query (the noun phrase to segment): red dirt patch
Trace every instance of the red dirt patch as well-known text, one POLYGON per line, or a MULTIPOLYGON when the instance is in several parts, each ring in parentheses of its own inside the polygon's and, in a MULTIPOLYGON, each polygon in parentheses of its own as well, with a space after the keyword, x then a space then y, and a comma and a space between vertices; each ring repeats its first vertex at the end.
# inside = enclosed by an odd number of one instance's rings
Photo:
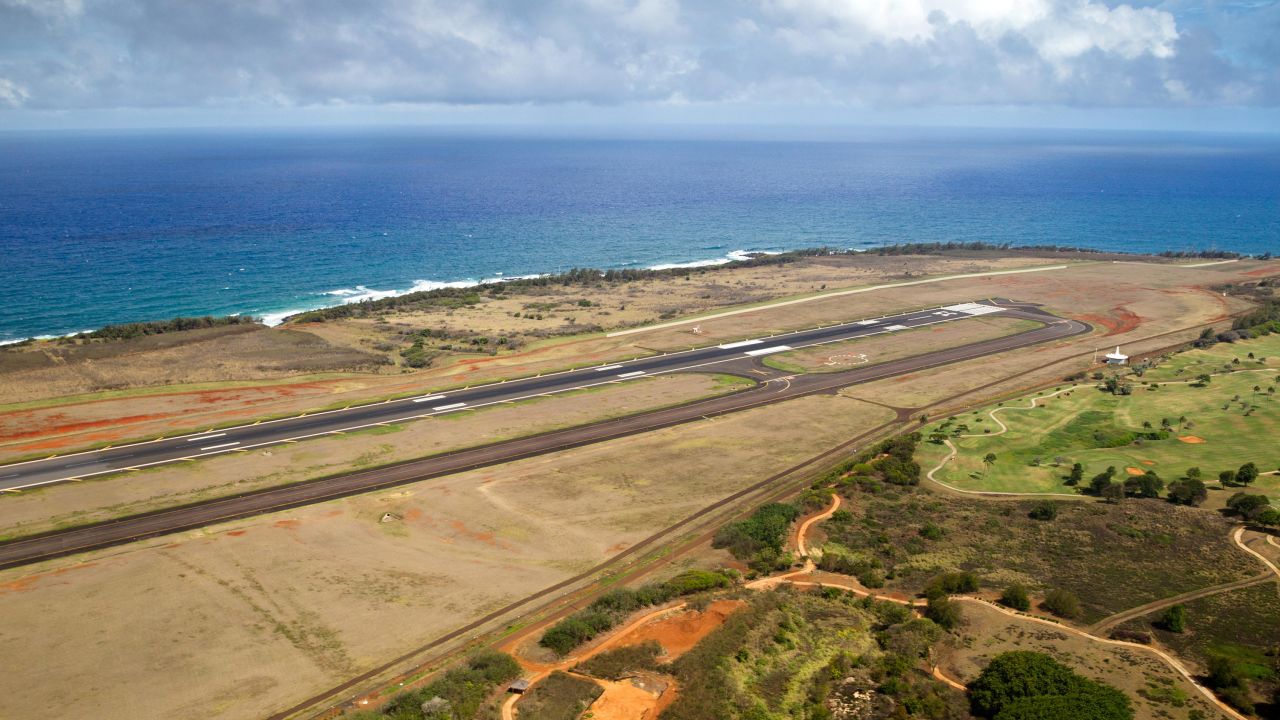
POLYGON ((496 540, 494 534, 490 532, 479 532, 471 530, 460 520, 454 520, 450 522, 451 527, 458 533, 468 538, 496 547, 506 549, 512 549, 496 540))
POLYGON ((247 532, 247 530, 234 530, 226 533, 226 535, 233 537, 239 537, 245 535, 247 532))
POLYGON ((612 681, 595 679, 596 683, 604 689, 603 694, 594 701, 589 710, 588 716, 594 720, 653 720, 664 707, 669 704, 674 695, 673 681, 664 676, 660 682, 656 679, 636 678, 646 687, 638 687, 632 680, 612 681))
POLYGON ((59 577, 74 571, 95 567, 97 563, 89 562, 76 565, 72 565, 47 572, 30 575, 0 584, 0 595, 16 592, 26 592, 34 589, 36 585, 46 579, 59 577))
POLYGON ((294 519, 283 519, 275 522, 273 526, 277 528, 293 530, 298 528, 301 525, 301 521, 294 519))
POLYGON ((646 624, 632 631, 615 643, 614 647, 637 645, 652 640, 658 641, 664 648, 667 660, 673 660, 694 647, 698 642, 717 628, 732 614, 747 604, 740 600, 719 600, 710 604, 704 612, 685 611, 669 617, 646 624))
POLYGON ((1122 306, 1113 307, 1110 315, 1086 314, 1075 316, 1077 320, 1083 320, 1107 328, 1106 336, 1128 333, 1138 327, 1143 318, 1122 306))
POLYGON ((1207 441, 1197 436, 1191 435, 1187 435, 1185 436, 1181 436, 1177 438, 1179 441, 1190 444, 1201 444, 1207 441))
POLYGON ((1264 267, 1242 273, 1243 275, 1253 277, 1259 277, 1277 274, 1280 270, 1273 266, 1268 267, 1264 267))
POLYGON ((1140 460, 1141 464, 1148 466, 1153 466, 1156 464, 1155 461, 1149 460, 1140 460))

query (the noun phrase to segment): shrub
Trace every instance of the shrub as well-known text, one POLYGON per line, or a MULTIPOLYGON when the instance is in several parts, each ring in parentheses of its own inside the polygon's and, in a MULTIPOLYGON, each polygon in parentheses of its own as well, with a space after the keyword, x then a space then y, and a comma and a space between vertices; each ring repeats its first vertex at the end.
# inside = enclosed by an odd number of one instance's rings
POLYGON ((926 596, 945 595, 974 592, 979 589, 979 583, 976 575, 970 572, 955 572, 942 574, 932 578, 925 588, 924 592, 926 596))
POLYGON ((944 595, 933 595, 929 597, 924 616, 941 627, 949 630, 959 626, 962 621, 961 611, 959 605, 944 595))
POLYGON ((1175 633, 1184 633, 1186 621, 1185 608, 1182 604, 1177 604, 1166 609, 1157 622, 1157 626, 1167 631, 1175 633))
POLYGON ((1026 611, 1030 609, 1031 604, 1025 587, 1019 584, 1013 584, 1006 588, 999 599, 1000 603, 1011 608, 1022 611, 1026 611))
POLYGON ((1068 590, 1056 589, 1047 593, 1041 604, 1046 610, 1060 617, 1071 619, 1079 617, 1081 613, 1081 607, 1078 598, 1068 590))
POLYGON ((1043 500, 1035 503, 1028 514, 1029 518, 1044 521, 1052 521, 1057 517, 1058 511, 1058 507, 1057 503, 1047 500, 1043 500))
POLYGON ((1042 653, 1026 651, 1014 651, 998 655, 969 686, 969 696, 972 713, 978 717, 1005 720, 1130 720, 1133 716, 1128 698, 1116 688, 1079 676, 1070 668, 1042 653))

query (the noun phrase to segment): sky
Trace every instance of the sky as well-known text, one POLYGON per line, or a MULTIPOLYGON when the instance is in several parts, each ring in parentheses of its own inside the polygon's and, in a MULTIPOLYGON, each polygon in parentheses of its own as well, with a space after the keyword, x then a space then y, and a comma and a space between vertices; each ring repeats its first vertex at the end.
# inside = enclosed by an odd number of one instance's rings
POLYGON ((1280 0, 1112 2, 1090 0, 346 0, 0 0, 0 129, 414 125, 567 127, 628 124, 724 126, 961 125, 1279 132, 1280 128, 1280 0))

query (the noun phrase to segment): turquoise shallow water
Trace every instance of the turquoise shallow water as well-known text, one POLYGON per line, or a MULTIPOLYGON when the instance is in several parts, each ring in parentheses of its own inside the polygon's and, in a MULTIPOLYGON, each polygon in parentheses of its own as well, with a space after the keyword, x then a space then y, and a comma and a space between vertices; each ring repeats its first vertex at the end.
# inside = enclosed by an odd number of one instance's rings
POLYGON ((582 267, 648 267, 673 263, 724 262, 736 252, 823 246, 858 249, 893 242, 953 240, 1065 245, 1131 251, 1224 249, 1250 253, 1280 252, 1280 139, 1050 133, 932 133, 843 142, 553 139, 358 132, 222 134, 208 133, 150 135, 0 135, 0 258, 9 298, 0 311, 0 341, 83 330, 111 323, 193 314, 249 313, 274 319, 292 311, 418 288, 582 267))

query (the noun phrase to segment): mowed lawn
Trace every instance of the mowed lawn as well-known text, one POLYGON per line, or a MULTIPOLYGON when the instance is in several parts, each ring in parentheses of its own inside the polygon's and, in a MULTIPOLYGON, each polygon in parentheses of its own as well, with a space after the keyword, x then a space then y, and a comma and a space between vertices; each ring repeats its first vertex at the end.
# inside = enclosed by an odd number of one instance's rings
POLYGON ((1213 374, 1230 370, 1273 368, 1280 368, 1280 335, 1274 334, 1236 343, 1218 343, 1207 348, 1190 350, 1172 355, 1144 373, 1143 380, 1190 380, 1203 373, 1213 374), (1251 352, 1255 357, 1249 358, 1251 352))
MULTIPOLYGON (((977 437, 952 437, 959 454, 934 475, 937 479, 965 490, 1042 493, 1073 492, 1064 482, 1074 461, 1084 464, 1084 486, 1094 474, 1115 465, 1118 480, 1137 471, 1153 470, 1167 482, 1179 478, 1189 467, 1200 467, 1207 483, 1214 487, 1219 472, 1252 461, 1265 473, 1280 468, 1280 393, 1267 392, 1278 380, 1276 371, 1215 375, 1206 387, 1194 387, 1184 382, 1160 383, 1157 390, 1136 381, 1131 396, 1115 396, 1088 383, 1060 387, 1064 392, 1052 398, 1053 389, 1037 394, 1042 398, 1034 409, 1026 409, 1033 395, 958 416, 945 433, 964 423, 977 437), (1125 434, 1159 431, 1165 418, 1173 424, 1168 439, 1144 440, 1106 447, 1124 440, 1125 434), (990 412, 1010 429, 1003 434, 990 412), (994 464, 983 461, 988 452, 996 456, 994 464)), ((948 453, 946 446, 925 440, 917 456, 925 472, 935 467, 948 453)), ((1254 486, 1280 503, 1280 483, 1275 475, 1261 477, 1254 486)), ((926 438, 943 424, 945 418, 923 429, 926 438)))

